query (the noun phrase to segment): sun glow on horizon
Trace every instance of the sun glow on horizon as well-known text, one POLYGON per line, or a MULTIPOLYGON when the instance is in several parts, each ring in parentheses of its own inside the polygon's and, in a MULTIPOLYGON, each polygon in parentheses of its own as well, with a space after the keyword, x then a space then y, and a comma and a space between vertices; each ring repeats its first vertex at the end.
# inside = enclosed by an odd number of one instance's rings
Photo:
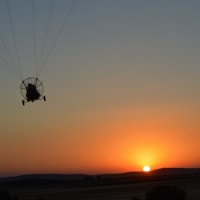
POLYGON ((144 166, 143 169, 144 172, 149 172, 151 170, 149 166, 144 166))

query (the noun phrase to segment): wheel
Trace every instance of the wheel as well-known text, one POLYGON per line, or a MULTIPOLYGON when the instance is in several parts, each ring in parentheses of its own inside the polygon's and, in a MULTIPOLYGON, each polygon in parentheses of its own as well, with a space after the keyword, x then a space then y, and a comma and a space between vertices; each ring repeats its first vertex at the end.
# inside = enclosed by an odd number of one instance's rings
POLYGON ((25 102, 26 101, 22 100, 22 104, 24 107, 25 103, 25 102))
POLYGON ((28 78, 22 81, 21 85, 20 86, 20 90, 23 97, 29 101, 27 102, 34 100, 38 100, 40 96, 41 97, 44 95, 42 95, 44 91, 43 83, 37 78, 31 77, 28 78), (31 87, 34 87, 34 90, 31 90, 35 92, 31 93, 33 92, 29 92, 29 85, 31 85, 31 87))
POLYGON ((43 97, 44 101, 46 101, 46 96, 43 97))

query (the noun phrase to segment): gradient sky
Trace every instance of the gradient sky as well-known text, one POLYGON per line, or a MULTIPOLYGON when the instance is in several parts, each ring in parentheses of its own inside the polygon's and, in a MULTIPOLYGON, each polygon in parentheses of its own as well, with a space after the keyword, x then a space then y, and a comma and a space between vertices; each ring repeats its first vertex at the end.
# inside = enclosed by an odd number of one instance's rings
MULTIPOLYGON (((160 0, 94 0, 90 7, 91 0, 82 0, 77 3, 52 52, 40 77, 45 87, 46 102, 40 101, 28 103, 23 107, 21 103, 22 98, 19 88, 21 82, 0 59, 0 90, 1 94, 0 117, 0 176, 7 176, 31 173, 110 173, 141 170, 144 165, 148 165, 153 169, 165 167, 200 167, 200 91, 200 28, 199 24, 200 14, 200 1, 160 0)), ((17 45, 21 61, 24 78, 35 76, 31 1, 23 0, 14 1, 10 0, 10 10, 13 21, 17 45)), ((37 44, 37 54, 40 55, 42 35, 49 10, 50 0, 35 1, 37 44)), ((16 60, 16 55, 7 11, 4 0, 0 0, 0 33, 16 60)), ((50 30, 47 46, 52 44, 51 41, 59 27, 59 23, 64 18, 61 10, 65 8, 64 4, 72 1, 60 0, 54 1, 58 9, 53 16, 53 24, 50 30)))

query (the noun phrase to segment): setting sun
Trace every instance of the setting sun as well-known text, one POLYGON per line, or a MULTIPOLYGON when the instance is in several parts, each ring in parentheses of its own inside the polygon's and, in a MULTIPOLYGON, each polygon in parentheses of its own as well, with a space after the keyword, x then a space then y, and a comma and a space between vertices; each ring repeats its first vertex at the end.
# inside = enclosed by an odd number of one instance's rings
POLYGON ((148 166, 144 166, 143 169, 144 172, 149 172, 150 171, 150 167, 148 166))

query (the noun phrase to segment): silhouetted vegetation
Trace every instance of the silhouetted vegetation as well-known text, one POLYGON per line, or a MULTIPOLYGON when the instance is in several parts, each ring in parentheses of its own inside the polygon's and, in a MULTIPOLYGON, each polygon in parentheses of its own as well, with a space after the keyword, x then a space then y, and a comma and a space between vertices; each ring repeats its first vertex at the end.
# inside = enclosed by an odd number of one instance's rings
POLYGON ((146 194, 145 200, 162 200, 160 199, 165 200, 185 200, 186 198, 186 192, 183 190, 175 186, 164 186, 160 185, 162 186, 158 186, 154 188, 148 192, 146 194))

